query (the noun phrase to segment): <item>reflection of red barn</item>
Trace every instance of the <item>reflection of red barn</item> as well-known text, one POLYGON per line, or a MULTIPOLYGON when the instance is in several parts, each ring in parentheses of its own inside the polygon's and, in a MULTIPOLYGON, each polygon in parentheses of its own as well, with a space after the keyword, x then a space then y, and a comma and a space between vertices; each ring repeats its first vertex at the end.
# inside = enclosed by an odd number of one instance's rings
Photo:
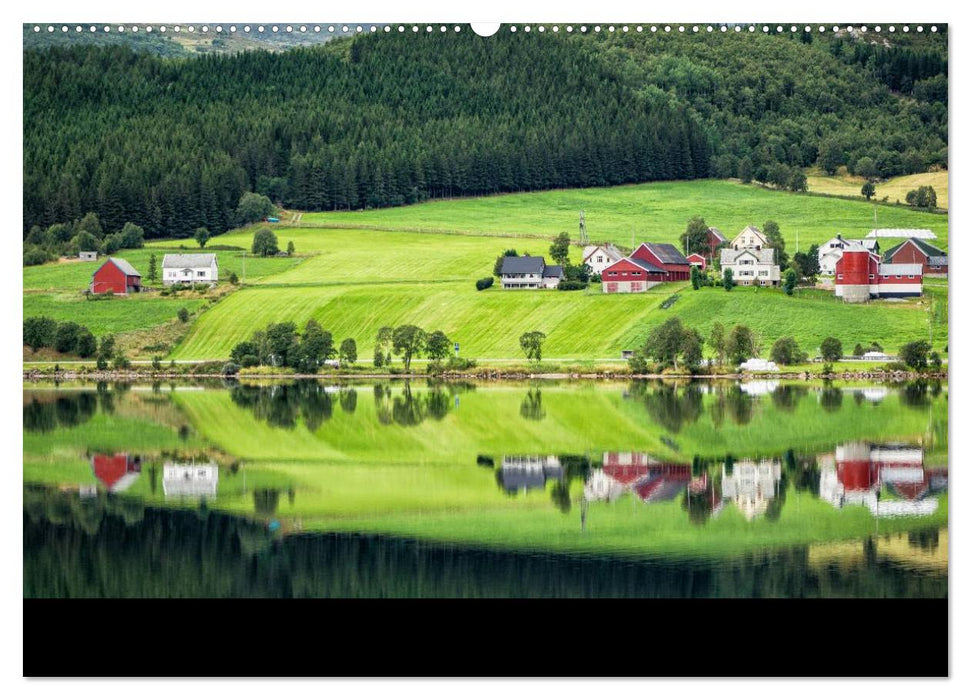
POLYGON ((923 451, 918 447, 896 446, 871 446, 863 444, 848 444, 837 449, 836 461, 837 479, 847 493, 872 491, 884 484, 903 499, 916 500, 926 495, 930 488, 932 476, 940 476, 937 472, 931 473, 923 467, 923 451))
POLYGON ((672 498, 683 490, 690 480, 690 465, 659 462, 645 453, 633 452, 614 453, 609 452, 603 454, 603 472, 616 482, 626 487, 630 486, 643 501, 666 500, 672 498))
POLYGON ((128 488, 141 472, 141 464, 140 457, 130 456, 126 453, 112 455, 96 454, 92 457, 92 469, 95 476, 109 492, 121 492, 128 488))
POLYGON ((110 293, 125 295, 131 292, 139 292, 141 288, 141 276, 130 263, 122 259, 109 257, 93 274, 89 289, 94 294, 110 293))

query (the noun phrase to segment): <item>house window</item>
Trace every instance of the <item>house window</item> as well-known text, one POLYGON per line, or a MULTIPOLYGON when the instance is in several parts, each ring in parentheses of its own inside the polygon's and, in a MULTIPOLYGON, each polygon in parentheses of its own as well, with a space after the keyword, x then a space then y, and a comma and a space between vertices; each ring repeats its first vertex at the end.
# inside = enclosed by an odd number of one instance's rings
POLYGON ((843 275, 842 274, 838 274, 837 277, 839 279, 843 279, 843 275))
POLYGON ((896 279, 900 279, 903 277, 900 275, 896 275, 896 279))
POLYGON ((909 274, 908 279, 914 279, 914 275, 910 275, 909 274))
POLYGON ((630 273, 634 276, 640 276, 641 274, 641 272, 637 271, 633 271, 630 273))
POLYGON ((617 273, 613 271, 609 272, 608 271, 608 275, 612 277, 616 277, 617 275, 617 273))
POLYGON ((203 271, 198 271, 197 274, 198 277, 203 277, 205 276, 205 272, 203 271))
POLYGON ((603 257, 602 255, 598 255, 597 257, 597 261, 598 263, 602 263, 603 261, 603 257))
POLYGON ((875 275, 874 274, 870 274, 868 278, 872 280, 875 279, 875 275))

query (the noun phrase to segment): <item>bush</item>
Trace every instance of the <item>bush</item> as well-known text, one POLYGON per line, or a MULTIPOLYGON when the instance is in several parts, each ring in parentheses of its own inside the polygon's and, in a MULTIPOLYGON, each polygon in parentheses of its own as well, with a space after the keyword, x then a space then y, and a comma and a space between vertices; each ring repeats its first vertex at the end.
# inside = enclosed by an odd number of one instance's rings
POLYGON ((79 324, 72 322, 66 322, 58 325, 56 333, 54 346, 57 351, 63 353, 74 353, 77 347, 78 337, 82 329, 79 324))
POLYGON ((628 364, 631 372, 634 374, 646 374, 649 370, 648 363, 642 352, 638 351, 633 354, 628 360, 628 364))
POLYGON ((257 355, 248 354, 241 356, 240 361, 240 365, 245 368, 248 368, 258 366, 259 362, 257 355))
POLYGON ((23 255, 23 266, 32 266, 44 264, 52 259, 52 256, 45 250, 38 246, 28 246, 30 247, 25 247, 23 255))
POLYGON ((97 342, 95 337, 86 327, 82 327, 77 336, 75 351, 78 356, 82 358, 88 358, 95 355, 97 351, 97 342))
POLYGON ((30 346, 35 351, 42 347, 53 347, 55 341, 58 325, 56 321, 47 317, 29 317, 23 320, 23 344, 30 346))
POLYGON ((227 362, 223 367, 221 372, 224 376, 229 377, 234 376, 238 374, 240 370, 240 366, 232 362, 227 362))
POLYGON ((271 229, 267 228, 260 228, 254 235, 251 252, 265 257, 275 255, 279 252, 278 245, 278 239, 271 229))
POLYGON ((838 361, 842 356, 842 345, 840 341, 833 337, 827 337, 822 342, 820 346, 820 352, 823 359, 830 362, 838 361))
POLYGON ((453 356, 448 359, 445 368, 450 371, 463 371, 474 368, 476 365, 476 360, 470 359, 453 356))
POLYGON ((237 285, 239 281, 238 276, 236 272, 230 272, 228 278, 229 283, 235 285, 237 285))
POLYGON ((794 338, 790 336, 781 338, 776 341, 772 347, 770 354, 770 359, 775 362, 781 365, 788 365, 799 364, 806 361, 808 355, 801 351, 794 338))
POLYGON ((179 309, 177 316, 182 323, 186 323, 189 319, 189 311, 184 307, 179 309))
POLYGON ((588 287, 588 283, 577 280, 571 280, 563 279, 557 284, 557 289, 561 291, 573 291, 585 289, 588 287))
POLYGON ((119 353, 115 355, 112 365, 116 369, 128 369, 130 366, 130 362, 124 354, 119 353))
POLYGON ((900 372, 903 373, 909 372, 909 368, 903 363, 899 361, 894 361, 886 364, 883 368, 884 371, 890 373, 900 372))
POLYGON ((208 291, 212 287, 207 283, 198 283, 193 285, 193 289, 198 292, 204 293, 208 291))
POLYGON ((476 290, 481 291, 493 286, 494 280, 493 276, 487 278, 483 278, 476 281, 476 290))

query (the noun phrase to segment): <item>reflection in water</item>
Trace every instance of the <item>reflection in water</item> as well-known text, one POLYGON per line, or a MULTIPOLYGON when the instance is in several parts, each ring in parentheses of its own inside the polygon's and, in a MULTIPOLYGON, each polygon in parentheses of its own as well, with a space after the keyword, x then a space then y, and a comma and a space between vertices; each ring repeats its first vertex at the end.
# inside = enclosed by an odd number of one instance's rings
POLYGON ((524 492, 533 489, 543 489, 548 481, 561 479, 563 475, 563 469, 557 456, 503 456, 501 467, 497 472, 497 483, 508 493, 524 492))
POLYGON ((782 476, 781 461, 776 459, 735 461, 730 472, 727 466, 723 466, 721 485, 723 498, 731 499, 747 520, 751 520, 767 512, 770 503, 780 495, 777 486, 782 476))
POLYGON ((385 425, 418 426, 427 419, 442 420, 453 407, 453 397, 455 397, 454 405, 458 405, 457 396, 464 391, 470 390, 473 385, 459 384, 445 384, 429 381, 426 392, 413 391, 411 382, 405 381, 400 393, 393 392, 391 385, 375 384, 373 391, 378 420, 385 425))
POLYGON ((210 597, 589 597, 593 598, 812 597, 947 597, 947 572, 924 563, 935 536, 928 531, 912 539, 903 535, 870 540, 864 557, 861 542, 845 545, 845 552, 816 547, 794 547, 721 560, 651 559, 530 554, 401 540, 387 537, 338 534, 275 538, 264 524, 213 512, 202 513, 177 509, 145 509, 140 502, 126 497, 102 496, 90 503, 52 488, 24 488, 23 524, 24 552, 23 583, 25 597, 159 598, 210 597))
POLYGON ((520 414, 524 419, 540 421, 547 416, 542 404, 542 395, 539 388, 531 388, 528 392, 521 405, 520 410, 520 414))
POLYGON ((106 454, 94 454, 91 459, 92 470, 95 476, 109 493, 119 493, 128 489, 141 473, 141 458, 124 453, 110 455, 106 454))
POLYGON ((29 401, 25 400, 23 406, 23 428, 30 432, 48 432, 61 428, 70 428, 84 423, 96 413, 98 402, 96 393, 88 391, 83 392, 61 393, 48 392, 31 394, 29 401))
POLYGON ((219 476, 218 466, 213 462, 200 464, 192 463, 174 463, 166 462, 163 467, 163 492, 166 499, 173 498, 203 498, 212 499, 216 498, 219 476))
POLYGON ((271 426, 286 428, 295 428, 298 417, 302 417, 305 425, 309 431, 316 431, 322 423, 330 419, 333 411, 333 400, 329 391, 318 382, 311 380, 300 380, 290 384, 276 384, 268 386, 257 386, 237 384, 232 387, 230 394, 233 401, 237 405, 251 410, 258 419, 266 421, 271 426))
POLYGON ((924 516, 932 514, 937 510, 938 500, 931 495, 947 488, 947 468, 931 470, 925 468, 923 451, 919 446, 901 445, 875 445, 859 442, 838 445, 834 455, 827 456, 820 474, 819 497, 838 508, 848 505, 864 505, 876 517, 924 516))

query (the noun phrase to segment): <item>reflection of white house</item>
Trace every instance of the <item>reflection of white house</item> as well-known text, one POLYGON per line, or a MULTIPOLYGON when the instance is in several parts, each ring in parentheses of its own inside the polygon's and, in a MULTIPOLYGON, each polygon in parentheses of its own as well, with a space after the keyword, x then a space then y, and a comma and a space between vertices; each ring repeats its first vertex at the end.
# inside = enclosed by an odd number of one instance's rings
POLYGON ((590 245, 583 248, 582 263, 589 266, 593 274, 601 274, 605 268, 615 262, 624 258, 624 255, 611 243, 600 245, 590 245))
POLYGON ((771 394, 779 385, 778 380, 767 380, 763 381, 753 381, 740 383, 739 387, 742 392, 751 396, 761 396, 771 394))
POLYGON ((732 499, 748 521, 765 513, 769 502, 777 496, 777 485, 781 477, 781 462, 777 460, 746 460, 735 462, 732 473, 728 474, 723 464, 722 483, 722 499, 732 499))
POLYGON ((166 497, 178 497, 215 498, 219 479, 218 468, 215 463, 191 464, 178 463, 166 463, 163 468, 163 492, 166 497))
POLYGON ((507 491, 513 492, 539 488, 543 488, 547 480, 562 478, 563 471, 558 458, 552 455, 547 456, 531 455, 518 455, 516 456, 504 456, 499 474, 499 480, 502 487, 507 491))
POLYGON ((842 256, 845 250, 853 249, 858 250, 865 250, 875 253, 880 253, 879 241, 875 238, 869 239, 844 239, 840 233, 818 247, 818 261, 821 275, 834 276, 836 273, 836 264, 842 256))
POLYGON ((207 283, 214 283, 218 281, 218 270, 217 255, 211 254, 168 254, 164 255, 162 264, 163 282, 166 286, 178 283, 184 284, 207 283))
POLYGON ((837 447, 834 462, 821 464, 819 497, 839 509, 847 505, 864 505, 876 517, 926 516, 936 512, 938 505, 937 499, 929 496, 932 490, 946 487, 946 470, 928 471, 923 464, 923 452, 920 447, 903 445, 872 445, 865 443, 848 443, 837 447), (889 493, 881 499, 881 490, 884 486, 889 493))
POLYGON ((886 398, 889 392, 886 387, 870 387, 862 390, 862 395, 867 402, 878 403, 886 398))

